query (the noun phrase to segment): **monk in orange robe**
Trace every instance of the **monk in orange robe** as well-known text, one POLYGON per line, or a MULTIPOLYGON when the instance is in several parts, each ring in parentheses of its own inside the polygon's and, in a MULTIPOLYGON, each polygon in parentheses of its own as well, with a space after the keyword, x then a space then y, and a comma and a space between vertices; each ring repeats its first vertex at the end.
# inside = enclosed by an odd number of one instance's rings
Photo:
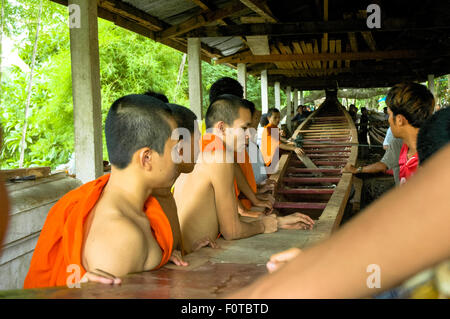
MULTIPOLYGON (((274 130, 278 130, 278 126, 280 122, 280 117, 281 115, 279 110, 275 108, 270 108, 267 115, 269 122, 264 128, 261 141, 261 149, 266 166, 270 166, 274 160, 274 156, 277 150, 294 151, 298 155, 304 155, 304 152, 302 148, 297 147, 292 143, 288 143, 282 139, 279 135, 273 135, 274 130)), ((275 160, 278 162, 278 159, 275 160)))
POLYGON ((110 284, 120 283, 119 277, 132 273, 157 269, 174 257, 173 238, 171 226, 159 203, 152 195, 153 189, 171 186, 179 173, 177 165, 172 161, 172 151, 179 141, 171 139, 171 133, 177 126, 166 104, 152 97, 141 95, 129 95, 115 101, 108 113, 105 124, 105 134, 109 158, 112 166, 110 175, 103 176, 70 192, 58 201, 48 214, 31 261, 30 268, 23 287, 28 288, 71 285, 87 280, 110 284))

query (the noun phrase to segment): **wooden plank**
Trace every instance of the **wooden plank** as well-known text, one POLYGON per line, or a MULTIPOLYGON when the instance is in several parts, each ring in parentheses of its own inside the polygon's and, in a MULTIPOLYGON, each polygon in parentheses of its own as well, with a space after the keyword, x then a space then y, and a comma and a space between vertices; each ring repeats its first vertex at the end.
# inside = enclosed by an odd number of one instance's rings
POLYGON ((353 176, 349 173, 345 173, 342 177, 330 199, 328 202, 326 207, 320 216, 318 226, 328 229, 330 233, 338 229, 340 223, 342 219, 343 213, 350 193, 351 187, 350 187, 352 180, 353 176))
POLYGON ((326 61, 331 61, 340 59, 345 60, 350 60, 354 61, 365 60, 392 59, 411 59, 432 58, 438 56, 446 56, 450 55, 450 50, 441 51, 413 50, 399 50, 385 51, 363 52, 349 52, 335 53, 330 51, 330 53, 320 53, 316 54, 312 53, 298 54, 269 55, 265 56, 253 56, 246 54, 238 54, 217 60, 217 64, 230 63, 266 63, 307 61, 310 66, 313 61, 323 60, 326 61))
MULTIPOLYGON (((305 166, 306 167, 310 169, 316 169, 318 168, 308 156, 306 155, 299 156, 297 155, 298 158, 302 161, 305 166)), ((318 173, 318 175, 323 175, 320 173, 318 173)))
POLYGON ((288 166, 287 164, 290 160, 291 153, 287 154, 283 154, 280 158, 278 165, 279 169, 275 174, 270 175, 269 179, 270 179, 274 181, 276 186, 275 185, 274 194, 275 194, 280 184, 283 177, 288 166))
MULTIPOLYGON (((291 69, 290 64, 291 63, 285 62, 279 62, 274 64, 279 68, 287 69, 291 69)), ((279 55, 281 54, 277 47, 275 45, 271 45, 271 54, 274 55, 279 55)))
POLYGON ((355 190, 355 192, 351 201, 352 205, 352 212, 354 213, 358 213, 356 212, 360 211, 361 197, 362 192, 363 180, 354 176, 353 177, 353 186, 355 190))
MULTIPOLYGON (((295 54, 299 54, 302 55, 304 53, 299 42, 292 42, 293 47, 294 51, 295 54)), ((304 69, 308 69, 309 66, 308 65, 306 61, 301 61, 302 64, 304 69)))
MULTIPOLYGON (((330 40, 329 42, 329 46, 330 54, 334 54, 335 50, 336 41, 334 40, 330 40)), ((329 68, 332 69, 333 69, 334 65, 334 61, 332 60, 330 60, 329 63, 329 68)))
POLYGON ((102 7, 110 12, 118 14, 123 17, 131 19, 136 21, 140 24, 154 31, 160 31, 169 26, 168 24, 161 20, 124 2, 115 0, 103 0, 99 2, 99 7, 102 7))
POLYGON ((46 177, 50 175, 51 169, 50 167, 33 167, 29 168, 16 169, 6 170, 0 170, 0 180, 4 181, 8 181, 10 179, 18 177, 22 177, 34 175, 37 178, 46 177))
POLYGON ((331 128, 327 129, 328 128, 322 128, 324 129, 320 129, 314 130, 316 129, 308 129, 298 131, 301 133, 320 132, 335 132, 350 131, 350 129, 335 128, 331 128))
POLYGON ((263 3, 262 1, 252 0, 240 0, 242 3, 252 10, 271 23, 275 23, 278 21, 277 20, 273 15, 268 6, 263 3))
MULTIPOLYGON (((335 166, 347 164, 347 161, 315 161, 313 162, 317 165, 330 166, 335 166)), ((293 161, 292 163, 297 165, 304 164, 301 161, 293 161)))
MULTIPOLYGON (((318 53, 319 53, 318 41, 315 38, 313 41, 313 52, 317 54, 318 53)), ((318 69, 321 69, 321 61, 316 61, 315 63, 315 67, 318 69)))
POLYGON ((259 17, 251 16, 245 16, 240 18, 241 23, 246 24, 263 23, 267 23, 267 20, 265 18, 258 16, 259 17))
POLYGON ((340 181, 340 177, 335 177, 337 178, 331 177, 284 177, 282 181, 286 183, 307 184, 328 183, 337 183, 340 181))
POLYGON ((275 202, 273 206, 274 209, 286 209, 290 208, 295 209, 314 209, 321 210, 326 208, 327 204, 328 203, 308 203, 304 202, 300 203, 296 202, 275 202))
MULTIPOLYGON (((307 44, 303 41, 301 41, 300 44, 302 51, 305 54, 301 55, 304 56, 311 55, 311 54, 308 50, 307 44)), ((314 64, 313 63, 311 60, 306 60, 307 63, 309 68, 314 68, 314 64)))
POLYGON ((343 158, 347 159, 349 155, 344 155, 328 154, 330 153, 324 154, 318 154, 310 153, 312 154, 308 154, 308 157, 312 159, 324 158, 331 159, 338 159, 340 158, 345 159, 343 158))
POLYGON ((202 0, 188 0, 194 3, 198 6, 202 8, 204 10, 210 10, 210 8, 206 2, 202 0))
MULTIPOLYGON (((341 35, 350 32, 364 32, 368 30, 367 25, 365 20, 355 19, 345 21, 341 20, 327 21, 307 21, 287 23, 264 23, 242 24, 223 26, 205 26, 187 33, 187 37, 222 37, 237 36, 260 35, 267 35, 271 37, 288 36, 299 39, 306 39, 312 36, 321 37, 325 33, 341 35)), ((381 29, 376 29, 376 32, 398 32, 408 30, 446 30, 450 28, 450 25, 444 21, 431 20, 419 26, 416 21, 409 19, 388 18, 383 20, 383 25, 381 29)))
POLYGON ((332 194, 334 191, 334 189, 282 189, 277 191, 278 194, 332 194))
MULTIPOLYGON (((342 51, 341 44, 341 40, 336 40, 336 53, 340 54, 342 51)), ((336 72, 339 68, 340 70, 342 66, 342 60, 338 60, 337 63, 337 69, 335 69, 336 72)), ((338 73, 337 71, 336 73, 338 73)))
POLYGON ((341 170, 339 169, 334 169, 320 168, 314 169, 304 168, 288 167, 286 171, 290 173, 308 173, 319 172, 333 174, 341 174, 341 170))
POLYGON ((242 11, 242 10, 247 9, 245 5, 239 2, 237 3, 233 2, 226 7, 213 11, 209 11, 205 13, 200 14, 189 19, 188 20, 177 25, 172 26, 156 34, 157 40, 162 40, 173 37, 177 37, 190 31, 208 24, 225 18, 242 11))
MULTIPOLYGON (((280 53, 283 54, 289 54, 286 49, 287 48, 283 45, 284 44, 280 42, 276 44, 278 48, 280 53)), ((297 66, 296 62, 287 62, 286 65, 287 65, 289 69, 293 69, 297 68, 297 66)))

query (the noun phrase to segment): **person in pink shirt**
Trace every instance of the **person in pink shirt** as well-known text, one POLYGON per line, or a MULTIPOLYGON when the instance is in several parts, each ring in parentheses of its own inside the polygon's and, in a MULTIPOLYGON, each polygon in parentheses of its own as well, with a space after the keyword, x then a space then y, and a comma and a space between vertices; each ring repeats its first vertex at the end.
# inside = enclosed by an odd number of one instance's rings
POLYGON ((386 97, 386 103, 388 107, 388 119, 393 136, 397 138, 401 138, 403 141, 398 162, 399 166, 399 176, 400 184, 402 184, 416 172, 419 162, 417 151, 417 138, 420 127, 433 113, 435 102, 433 95, 425 86, 417 83, 410 82, 408 83, 401 83, 394 86, 390 89, 386 97))

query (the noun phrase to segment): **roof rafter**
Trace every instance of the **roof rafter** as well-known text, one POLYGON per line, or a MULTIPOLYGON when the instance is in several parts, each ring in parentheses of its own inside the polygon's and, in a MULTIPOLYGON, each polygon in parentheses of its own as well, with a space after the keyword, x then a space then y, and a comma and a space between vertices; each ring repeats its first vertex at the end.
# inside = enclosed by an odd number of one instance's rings
POLYGON ((257 0, 240 0, 241 2, 256 13, 269 22, 273 23, 277 23, 277 19, 275 18, 265 2, 257 0))
POLYGON ((210 11, 204 12, 185 21, 177 25, 172 26, 164 30, 159 32, 156 36, 158 40, 163 40, 165 39, 182 35, 188 32, 204 26, 207 24, 221 20, 239 12, 248 8, 240 2, 233 1, 225 7, 214 11, 210 11))

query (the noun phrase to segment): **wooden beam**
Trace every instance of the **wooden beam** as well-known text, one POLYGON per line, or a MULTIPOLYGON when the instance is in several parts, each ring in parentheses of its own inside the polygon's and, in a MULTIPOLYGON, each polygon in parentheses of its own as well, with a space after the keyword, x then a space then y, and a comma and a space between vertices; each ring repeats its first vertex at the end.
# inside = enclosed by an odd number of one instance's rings
POLYGON ((263 23, 267 23, 267 20, 259 16, 245 16, 240 18, 241 23, 246 24, 263 23))
POLYGON ((275 23, 278 21, 277 20, 273 15, 268 7, 264 2, 256 0, 240 0, 242 3, 252 10, 258 14, 263 18, 267 20, 267 22, 275 23))
MULTIPOLYGON (((206 25, 207 24, 223 19, 239 12, 247 8, 243 3, 233 1, 232 3, 225 7, 214 11, 210 11, 202 13, 189 19, 188 20, 177 25, 172 26, 160 32, 156 36, 157 40, 165 39, 173 37, 179 36, 188 32, 206 25)), ((197 37, 195 36, 189 35, 186 37, 197 37)), ((228 26, 220 26, 223 27, 230 27, 228 26)), ((243 34, 239 34, 239 36, 243 34)))
POLYGON ((169 26, 168 24, 151 15, 132 6, 124 2, 116 0, 100 0, 98 5, 103 8, 113 13, 119 14, 120 16, 137 21, 141 25, 145 26, 150 29, 154 31, 160 31, 169 26))
MULTIPOLYGON (((191 27, 189 31, 183 30, 189 37, 211 37, 234 36, 262 35, 275 36, 291 36, 314 35, 323 35, 323 33, 336 34, 344 34, 350 32, 364 32, 368 30, 365 20, 357 19, 351 20, 317 21, 312 22, 280 23, 263 23, 245 24, 222 26, 203 26, 210 22, 198 24, 197 29, 191 27)), ((426 21, 421 24, 398 18, 399 19, 384 19, 382 27, 375 32, 396 32, 408 30, 412 31, 427 30, 445 30, 450 29, 450 24, 444 24, 440 22, 426 21)), ((190 23, 193 24, 198 20, 195 20, 190 23)))
MULTIPOLYGON (((205 11, 213 11, 217 9, 215 6, 208 1, 202 0, 189 0, 194 3, 205 11)), ((221 25, 229 25, 223 19, 219 19, 218 22, 221 25)))
MULTIPOLYGON (((341 40, 336 40, 336 53, 340 54, 342 51, 341 44, 341 40)), ((342 66, 342 60, 338 60, 337 63, 337 69, 340 69, 342 66)))
POLYGON ((194 3, 198 6, 202 8, 204 10, 210 10, 210 5, 203 0, 189 0, 194 3))
MULTIPOLYGON (((331 54, 335 53, 335 48, 336 40, 330 40, 329 42, 329 46, 330 54, 331 54)), ((333 69, 334 65, 334 61, 332 60, 330 60, 329 63, 329 68, 332 69, 333 69)))
MULTIPOLYGON (((297 54, 303 54, 303 52, 301 46, 299 42, 293 42, 292 44, 294 49, 294 53, 297 54)), ((306 61, 302 61, 301 63, 302 63, 304 69, 308 69, 308 65, 306 61)))
POLYGON ((217 64, 228 63, 270 63, 281 62, 304 61, 316 61, 318 60, 331 61, 340 59, 345 60, 365 60, 388 59, 421 59, 426 58, 441 57, 450 55, 450 50, 393 50, 391 51, 359 52, 328 53, 308 54, 310 53, 302 54, 287 54, 279 55, 273 54, 265 56, 253 56, 246 54, 239 54, 217 60, 217 64))
MULTIPOLYGON (((269 75, 278 75, 295 76, 299 76, 305 72, 304 70, 294 69, 269 69, 268 72, 269 75)), ((355 69, 347 68, 337 68, 339 69, 334 69, 336 73, 353 73, 355 69)), ((322 68, 314 68, 308 70, 312 73, 319 73, 325 70, 322 68)))

